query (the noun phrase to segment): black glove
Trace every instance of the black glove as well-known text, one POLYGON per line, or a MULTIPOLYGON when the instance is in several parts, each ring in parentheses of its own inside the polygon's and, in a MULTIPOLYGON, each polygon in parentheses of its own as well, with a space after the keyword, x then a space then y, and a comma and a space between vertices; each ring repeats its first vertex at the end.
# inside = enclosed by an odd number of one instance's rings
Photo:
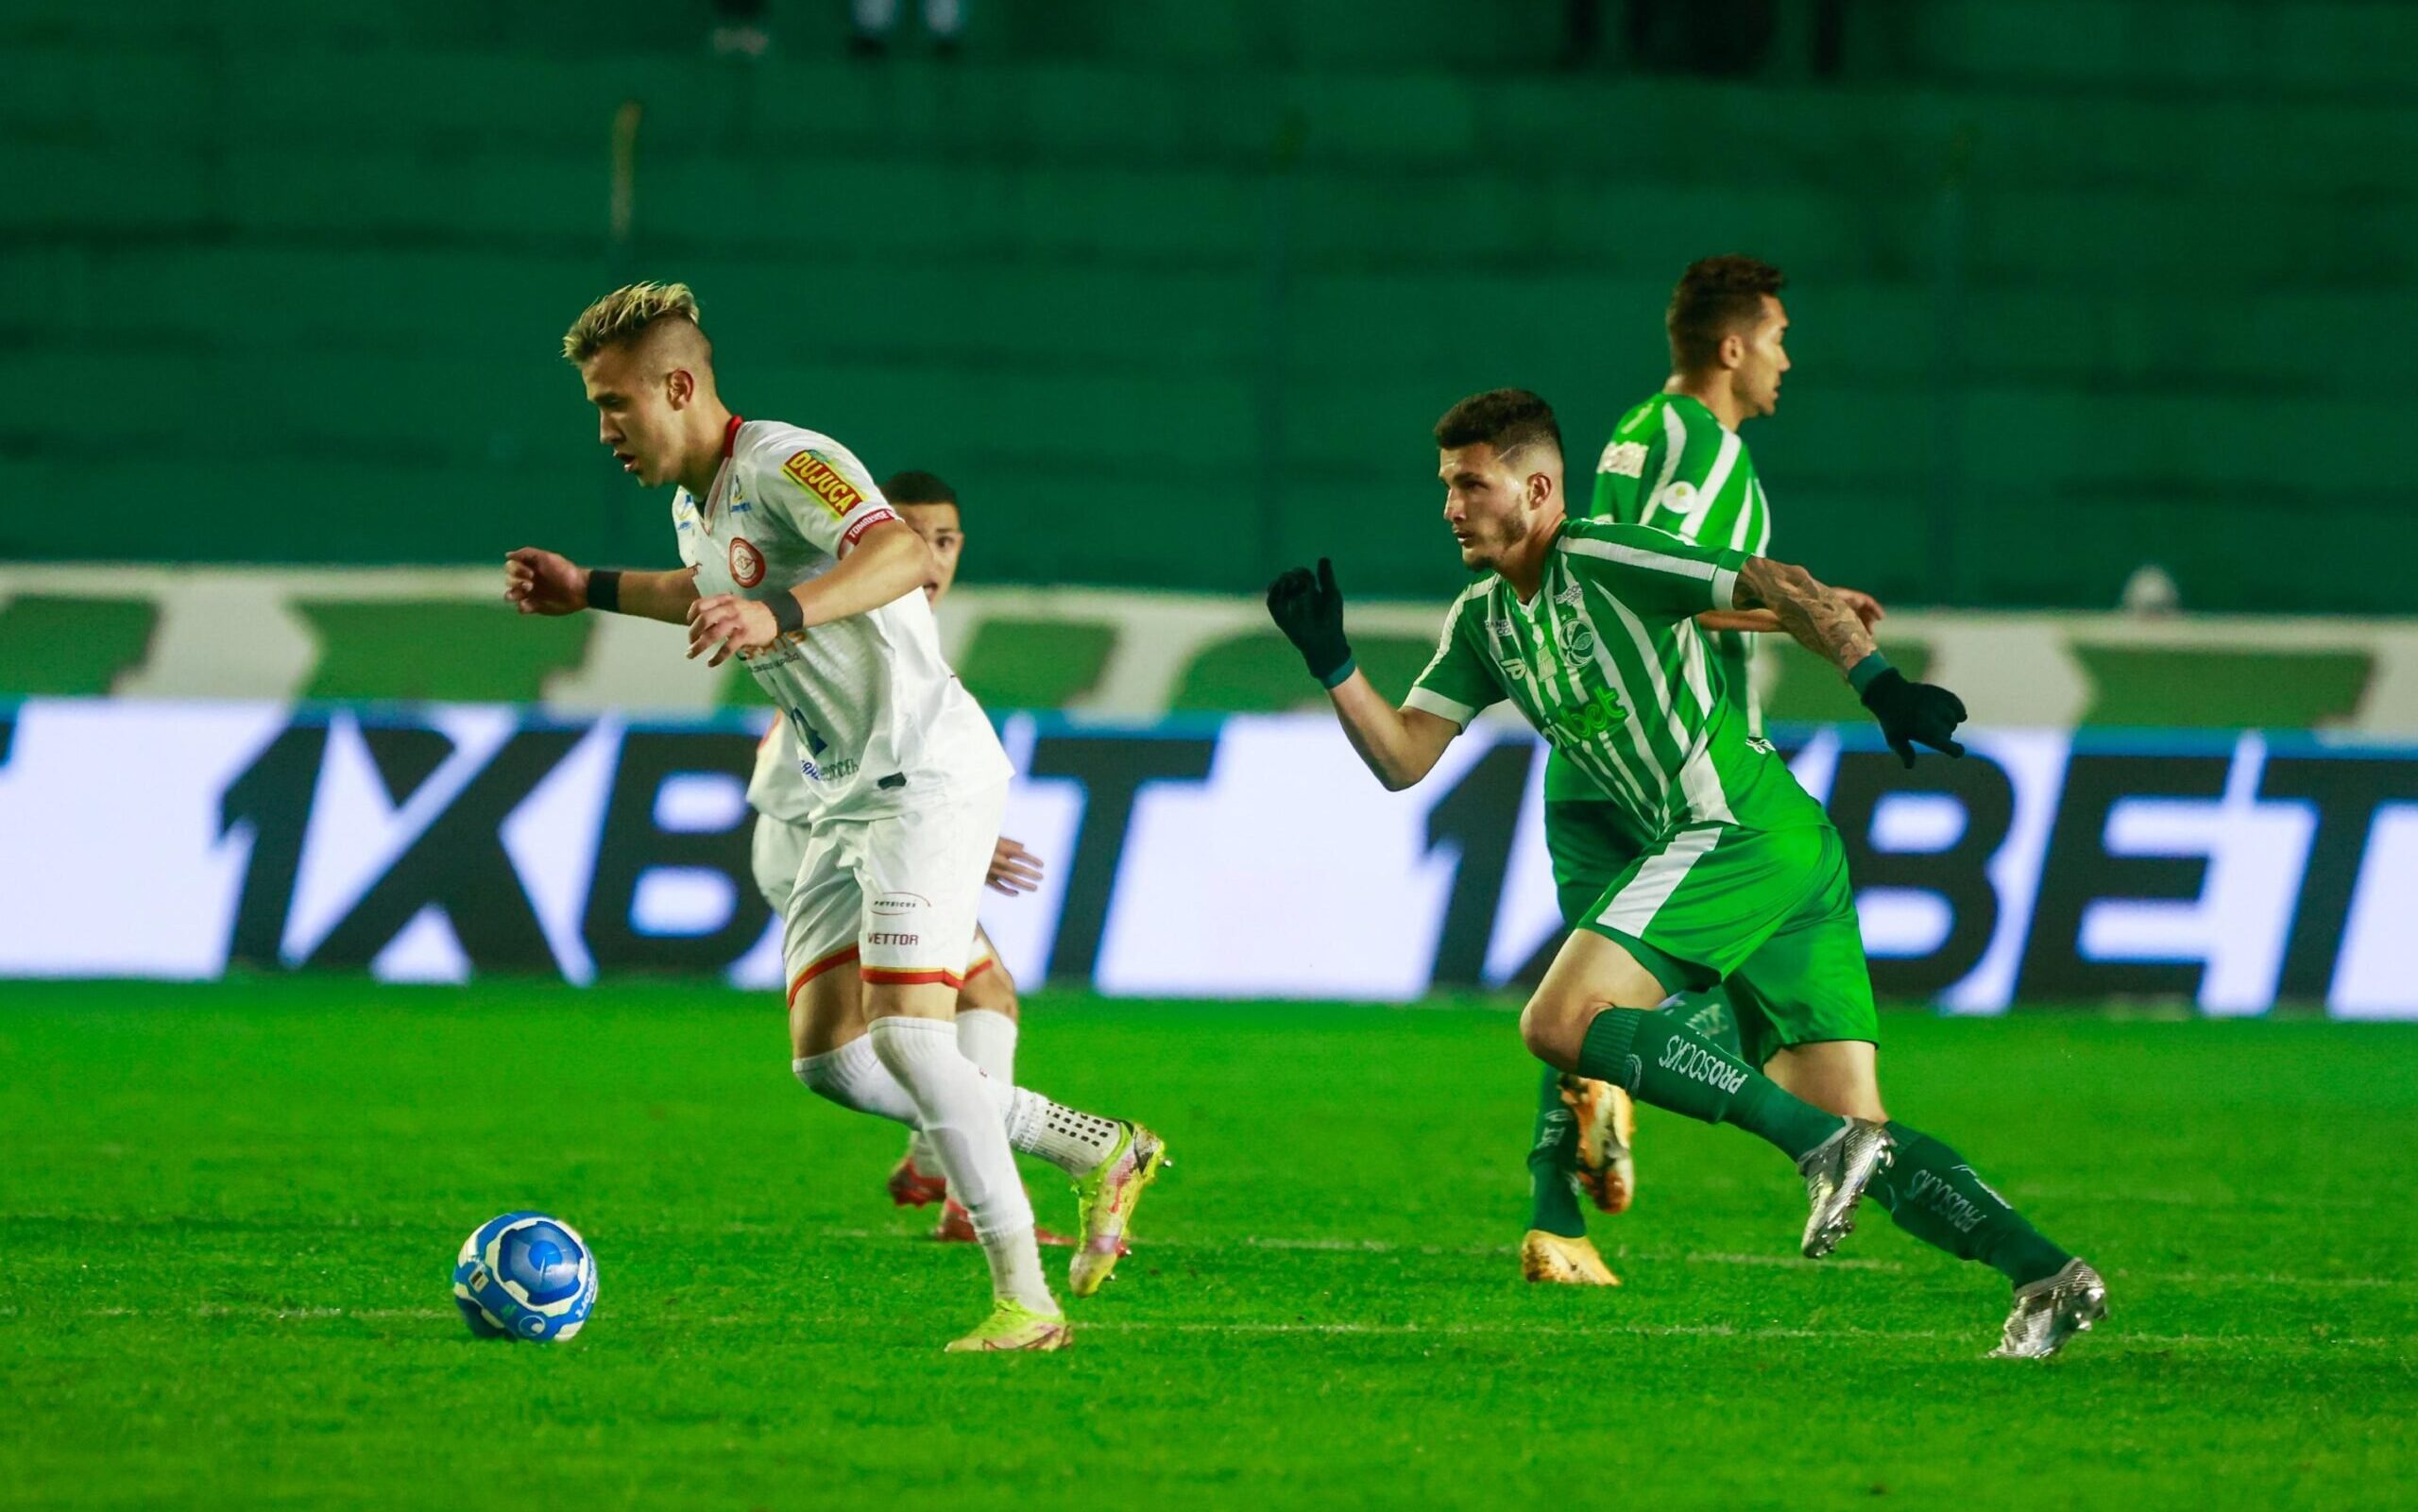
POLYGON ((1915 765, 1915 743, 1920 743, 1957 758, 1965 754, 1964 748, 1952 736, 1968 712, 1959 698, 1948 689, 1933 685, 1910 681, 1895 669, 1887 669, 1865 685, 1861 699, 1880 724, 1889 744, 1909 770, 1915 765))
POLYGON ((1308 671, 1323 685, 1333 688, 1350 669, 1353 655, 1343 632, 1343 600, 1336 585, 1330 559, 1320 558, 1315 577, 1308 569, 1296 568, 1284 572, 1269 586, 1267 606, 1277 626, 1303 655, 1308 671))

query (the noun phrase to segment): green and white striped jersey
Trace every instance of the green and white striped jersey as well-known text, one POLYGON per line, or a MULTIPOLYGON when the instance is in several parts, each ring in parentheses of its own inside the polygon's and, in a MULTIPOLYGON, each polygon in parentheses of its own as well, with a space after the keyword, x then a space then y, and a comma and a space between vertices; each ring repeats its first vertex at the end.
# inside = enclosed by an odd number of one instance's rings
MULTIPOLYGON (((1725 427, 1699 399, 1660 392, 1625 414, 1599 459, 1592 504, 1592 518, 1658 528, 1690 542, 1758 554, 1767 553, 1770 533, 1768 504, 1749 454, 1736 432, 1725 427)), ((1757 637, 1734 631, 1708 635, 1716 685, 1734 698, 1745 715, 1749 734, 1762 734, 1762 712, 1750 681, 1757 637)), ((1563 759, 1549 761, 1544 793, 1549 801, 1600 798, 1594 785, 1563 759)))
MULTIPOLYGON (((1771 533, 1768 504, 1751 458, 1738 433, 1722 424, 1700 400, 1682 395, 1658 394, 1626 414, 1599 460, 1592 513, 1596 517, 1664 530, 1691 542, 1767 555, 1771 533)), ((1725 631, 1714 638, 1722 679, 1748 713, 1754 733, 1761 734, 1761 712, 1747 678, 1756 637, 1725 631)))
POLYGON ((1450 611, 1436 655, 1416 681, 1405 704, 1465 725, 1483 708, 1507 698, 1599 794, 1610 796, 1646 837, 1693 824, 1726 823, 1762 830, 1824 824, 1825 816, 1769 745, 1748 729, 1744 710, 1716 688, 1706 638, 1692 620, 1700 611, 1731 607, 1736 579, 1749 553, 1680 541, 1665 532, 1600 520, 1567 522, 1548 553, 1540 590, 1526 604, 1499 574, 1490 574, 1463 593, 1450 611))

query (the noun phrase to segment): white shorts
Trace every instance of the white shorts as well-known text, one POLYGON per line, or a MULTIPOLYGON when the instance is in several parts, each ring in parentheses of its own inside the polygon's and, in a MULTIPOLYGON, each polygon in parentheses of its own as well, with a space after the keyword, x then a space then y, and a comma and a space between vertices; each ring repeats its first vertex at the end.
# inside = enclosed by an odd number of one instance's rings
POLYGON ((867 982, 962 984, 979 960, 977 909, 1005 807, 1006 788, 998 785, 938 805, 875 819, 822 819, 808 826, 759 819, 755 842, 757 878, 769 896, 766 868, 789 845, 796 845, 798 859, 785 899, 784 956, 792 1000, 805 984, 830 969, 853 963, 867 982))

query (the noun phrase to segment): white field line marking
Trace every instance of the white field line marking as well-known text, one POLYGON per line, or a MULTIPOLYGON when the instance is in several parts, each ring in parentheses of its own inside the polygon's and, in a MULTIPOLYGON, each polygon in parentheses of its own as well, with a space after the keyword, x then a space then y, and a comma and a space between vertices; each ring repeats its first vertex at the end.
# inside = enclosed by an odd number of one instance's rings
POLYGON ((2418 1286, 2418 1277, 2400 1278, 2369 1276, 2306 1277, 2272 1273, 2204 1274, 2184 1272, 2180 1273, 2159 1273, 2156 1279, 2163 1283, 2176 1285, 2260 1285, 2377 1289, 2418 1286))
MULTIPOLYGON (((1467 1324, 1083 1319, 1084 1330, 1281 1335, 1459 1336, 1566 1336, 1573 1329, 1568 1322, 1467 1324)), ((1807 1328, 1776 1325, 1588 1323, 1582 1332, 1653 1337, 1699 1337, 1753 1340, 1827 1339, 1918 1342, 1946 1340, 1963 1335, 1933 1330, 1890 1330, 1851 1327, 1807 1328)), ((2296 1351, 2405 1348, 2400 1338, 2346 1336, 2317 1339, 2266 1335, 2148 1334, 2127 1331, 2116 1324, 2102 1336, 2118 1344, 2165 1348, 2234 1348, 2296 1351)), ((207 1304, 181 1317, 315 1322, 332 1319, 436 1321, 456 1318, 455 1311, 432 1308, 243 1308, 207 1304)), ((762 1326, 760 1317, 709 1316, 678 1319, 687 1327, 762 1326)), ((131 1307, 88 1309, 76 1316, 111 1318, 154 1316, 131 1307)), ((0 1310, 0 1316, 21 1316, 14 1308, 0 1310)))
MULTIPOLYGON (((1653 1264, 1667 1263, 1897 1271, 1905 1268, 1899 1263, 1854 1258, 1811 1261, 1794 1255, 1713 1252, 1673 1254, 1641 1252, 1620 1248, 1607 1252, 1607 1259, 1653 1264)), ((1247 1237, 1237 1242, 1243 1247, 1266 1249, 1500 1257, 1517 1253, 1514 1246, 1448 1247, 1401 1245, 1386 1241, 1247 1237)), ((1199 1247, 1201 1242, 1143 1240, 1140 1248, 1199 1247)))
MULTIPOLYGON (((1115 1320, 1081 1320, 1078 1330, 1150 1331, 1250 1334, 1355 1334, 1380 1336, 1568 1335, 1574 1329, 1569 1323, 1439 1324, 1322 1323, 1115 1320)), ((1724 1324, 1588 1324, 1579 1327, 1579 1332, 1646 1336, 1734 1338, 1745 1340, 1791 1340, 1936 1341, 1965 1336, 1937 1331, 1884 1330, 1848 1327, 1815 1328, 1778 1326, 1745 1327, 1724 1324)), ((2281 1349, 2400 1348, 2403 1340, 2378 1337, 2348 1337, 2307 1340, 2262 1335, 2225 1336, 2136 1334, 2110 1326, 2101 1338, 2117 1343, 2168 1348, 2237 1347, 2271 1351, 2281 1349)))

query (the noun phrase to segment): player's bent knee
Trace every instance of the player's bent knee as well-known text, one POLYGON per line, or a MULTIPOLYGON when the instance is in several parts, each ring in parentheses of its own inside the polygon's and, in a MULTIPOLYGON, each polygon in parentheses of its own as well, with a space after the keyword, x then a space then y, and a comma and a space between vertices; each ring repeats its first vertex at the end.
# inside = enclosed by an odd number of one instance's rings
POLYGON ((1532 1055, 1562 1070, 1575 1070, 1587 1026, 1579 1005, 1572 1000, 1541 993, 1527 1003, 1521 1013, 1520 1029, 1524 1043, 1532 1055))

